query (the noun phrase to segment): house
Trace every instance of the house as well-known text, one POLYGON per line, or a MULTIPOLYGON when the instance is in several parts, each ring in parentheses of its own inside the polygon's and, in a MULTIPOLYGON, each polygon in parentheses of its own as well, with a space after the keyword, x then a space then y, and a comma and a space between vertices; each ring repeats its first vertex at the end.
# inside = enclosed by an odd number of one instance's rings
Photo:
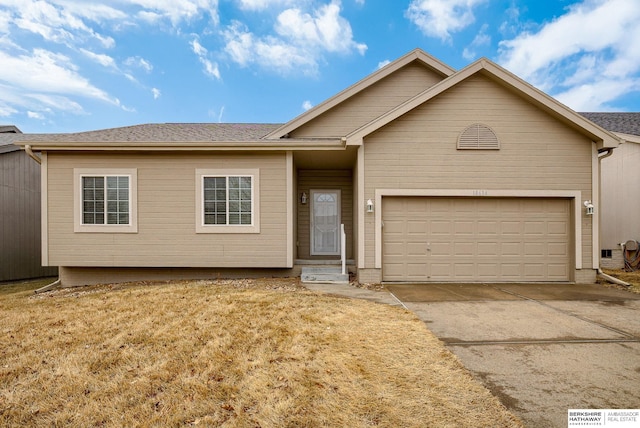
MULTIPOLYGON (((640 181, 640 113, 581 113, 586 118, 613 132, 622 140, 622 144, 609 155, 601 161, 601 262, 601 266, 608 268, 624 268, 623 245, 628 241, 640 241, 640 189, 639 185, 640 181)), ((629 253, 628 258, 633 256, 629 253)))
POLYGON ((38 135, 19 143, 28 153, 40 153, 43 173, 43 262, 59 268, 63 286, 140 279, 264 275, 298 275, 303 266, 334 263, 343 255, 360 282, 594 282, 599 264, 599 155, 618 147, 620 138, 556 101, 486 58, 457 71, 417 48, 286 124, 151 124, 71 134, 38 135))
POLYGON ((34 162, 17 146, 12 143, 21 136, 21 131, 17 127, 10 125, 0 126, 0 282, 57 275, 57 268, 41 266, 40 255, 41 236, 40 229, 40 169, 38 164, 34 162))

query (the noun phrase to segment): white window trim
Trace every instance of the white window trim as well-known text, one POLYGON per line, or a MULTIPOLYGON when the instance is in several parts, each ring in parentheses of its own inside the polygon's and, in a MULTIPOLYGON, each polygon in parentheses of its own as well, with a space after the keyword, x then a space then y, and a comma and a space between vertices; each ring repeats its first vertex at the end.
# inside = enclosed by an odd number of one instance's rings
POLYGON ((133 168, 74 168, 74 232, 81 233, 138 233, 137 205, 137 169, 133 168), (83 217, 82 213, 83 209, 82 196, 82 178, 88 176, 125 176, 129 177, 129 224, 82 224, 83 217))
POLYGON ((196 233, 230 233, 234 234, 245 233, 260 233, 260 198, 259 175, 259 169, 196 169, 195 173, 196 183, 196 196, 195 225, 196 233), (252 209, 252 225, 209 225, 204 223, 204 177, 228 177, 230 176, 250 176, 252 179, 252 194, 251 203, 252 209))

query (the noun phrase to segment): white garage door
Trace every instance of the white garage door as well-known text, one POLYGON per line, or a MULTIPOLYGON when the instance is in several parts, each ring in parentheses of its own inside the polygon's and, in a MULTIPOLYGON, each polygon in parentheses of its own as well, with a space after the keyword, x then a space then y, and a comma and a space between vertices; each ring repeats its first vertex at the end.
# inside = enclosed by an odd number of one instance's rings
POLYGON ((484 282, 569 281, 571 261, 570 244, 571 240, 570 201, 566 199, 512 198, 462 198, 384 197, 382 201, 383 235, 383 281, 398 281, 435 282, 439 281, 484 282))

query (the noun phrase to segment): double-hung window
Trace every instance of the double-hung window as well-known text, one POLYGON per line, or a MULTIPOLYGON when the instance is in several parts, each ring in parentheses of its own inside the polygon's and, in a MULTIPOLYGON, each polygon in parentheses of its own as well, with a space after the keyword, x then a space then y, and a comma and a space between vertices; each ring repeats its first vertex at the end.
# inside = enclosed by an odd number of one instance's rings
POLYGON ((259 233, 258 208, 258 170, 207 170, 197 169, 196 174, 197 186, 196 231, 200 233, 259 233))
POLYGON ((136 169, 115 169, 111 170, 105 169, 74 169, 74 178, 76 190, 75 198, 75 232, 137 232, 136 197, 136 169))

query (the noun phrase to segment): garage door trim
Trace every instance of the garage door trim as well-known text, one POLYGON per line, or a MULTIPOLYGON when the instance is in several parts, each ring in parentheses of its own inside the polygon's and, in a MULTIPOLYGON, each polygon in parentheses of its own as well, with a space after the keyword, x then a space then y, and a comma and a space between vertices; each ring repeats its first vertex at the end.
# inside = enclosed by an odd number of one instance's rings
POLYGON ((574 216, 573 222, 574 228, 573 234, 574 240, 574 257, 575 269, 582 269, 582 252, 581 191, 545 190, 500 190, 478 189, 375 189, 375 204, 376 208, 374 212, 375 218, 375 268, 382 269, 382 202, 384 196, 442 197, 500 198, 557 198, 572 199, 574 216))

